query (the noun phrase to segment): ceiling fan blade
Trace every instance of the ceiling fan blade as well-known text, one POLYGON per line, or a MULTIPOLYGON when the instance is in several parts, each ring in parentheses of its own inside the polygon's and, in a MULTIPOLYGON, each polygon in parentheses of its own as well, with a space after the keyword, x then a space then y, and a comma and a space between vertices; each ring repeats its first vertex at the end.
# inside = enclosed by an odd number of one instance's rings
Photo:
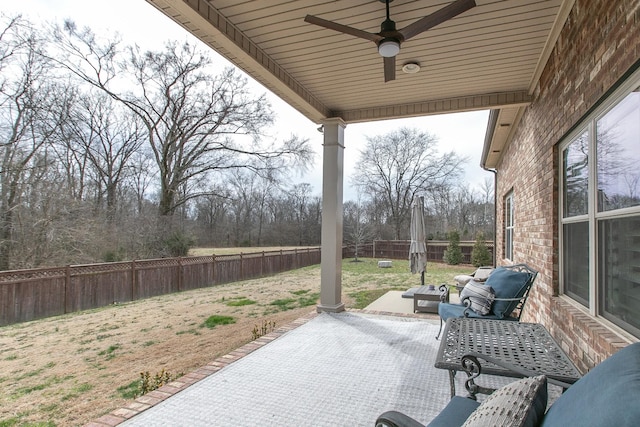
POLYGON ((476 6, 475 0, 457 0, 452 3, 437 11, 412 23, 399 31, 403 36, 405 41, 421 33, 446 21, 476 6))
POLYGON ((384 75, 385 83, 389 81, 395 80, 396 70, 395 64, 396 62, 396 58, 395 56, 393 57, 384 57, 384 75))
POLYGON ((311 15, 307 15, 304 20, 309 23, 310 23, 329 29, 340 32, 357 37, 368 40, 378 43, 383 38, 377 34, 371 33, 351 27, 340 24, 317 17, 311 15))

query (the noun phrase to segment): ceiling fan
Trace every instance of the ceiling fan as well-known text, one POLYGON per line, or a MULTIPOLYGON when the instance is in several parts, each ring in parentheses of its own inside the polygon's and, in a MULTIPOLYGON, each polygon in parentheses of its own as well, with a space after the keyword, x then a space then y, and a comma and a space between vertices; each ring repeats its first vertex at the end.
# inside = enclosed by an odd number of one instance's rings
POLYGON ((401 44, 405 41, 462 13, 476 6, 475 0, 457 0, 433 13, 418 20, 400 30, 396 30, 395 22, 390 19, 389 4, 392 0, 378 0, 386 4, 386 20, 381 23, 381 32, 371 33, 310 15, 305 16, 306 22, 364 39, 372 41, 378 46, 378 52, 384 59, 384 77, 387 82, 395 79, 395 57, 399 53, 401 44))

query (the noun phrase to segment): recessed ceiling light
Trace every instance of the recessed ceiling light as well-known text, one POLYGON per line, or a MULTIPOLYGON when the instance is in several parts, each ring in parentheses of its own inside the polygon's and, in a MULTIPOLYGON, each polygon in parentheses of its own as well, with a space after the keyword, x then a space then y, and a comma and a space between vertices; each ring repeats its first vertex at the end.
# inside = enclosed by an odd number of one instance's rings
POLYGON ((402 68, 403 72, 410 74, 416 73, 420 71, 420 65, 416 62, 409 62, 405 64, 404 64, 402 68))

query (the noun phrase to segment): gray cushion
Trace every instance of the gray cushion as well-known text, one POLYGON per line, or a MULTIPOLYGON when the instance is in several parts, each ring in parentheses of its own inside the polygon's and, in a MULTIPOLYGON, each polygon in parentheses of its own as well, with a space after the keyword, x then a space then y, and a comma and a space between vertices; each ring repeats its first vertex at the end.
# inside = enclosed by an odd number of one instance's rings
POLYGON ((470 275, 456 275, 455 277, 454 275, 454 280, 459 286, 463 286, 467 284, 469 281, 474 279, 474 276, 470 275))
POLYGON ((531 278, 531 274, 524 272, 519 272, 502 267, 498 267, 489 276, 485 284, 492 287, 495 292, 495 296, 496 300, 493 305, 492 311, 499 319, 509 317, 512 311, 516 308, 518 301, 500 301, 497 299, 506 299, 521 298, 527 290, 531 278))
POLYGON ((485 315, 491 311, 491 307, 495 297, 494 289, 490 286, 478 283, 471 279, 464 287, 460 294, 460 301, 464 303, 467 298, 471 302, 470 308, 478 314, 485 315))
POLYGON ((487 280, 490 275, 494 270, 494 268, 492 267, 479 267, 475 272, 473 276, 474 280, 478 282, 483 282, 487 280))
POLYGON ((462 427, 481 427, 494 426, 531 427, 539 425, 544 415, 547 403, 547 384, 546 377, 542 375, 531 378, 524 378, 509 384, 501 388, 488 397, 469 417, 462 427))

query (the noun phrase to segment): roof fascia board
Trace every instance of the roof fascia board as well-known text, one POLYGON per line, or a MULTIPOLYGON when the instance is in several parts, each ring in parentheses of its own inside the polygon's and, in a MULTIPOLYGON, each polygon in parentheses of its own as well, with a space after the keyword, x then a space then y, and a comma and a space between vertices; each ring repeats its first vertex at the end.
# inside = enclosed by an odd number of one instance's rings
POLYGON ((504 107, 516 107, 529 105, 533 97, 525 91, 512 91, 446 99, 425 101, 416 103, 387 106, 379 106, 370 108, 344 111, 331 111, 331 117, 340 117, 347 123, 355 123, 389 119, 414 117, 471 111, 497 109, 504 107))
POLYGON ((575 3, 575 0, 564 0, 560 6, 558 13, 550 31, 541 54, 537 63, 529 85, 529 93, 533 94, 538 82, 556 44, 563 28, 575 3))
POLYGON ((251 76, 314 122, 319 123, 330 115, 330 110, 324 105, 299 83, 282 67, 206 0, 146 0, 148 2, 175 21, 234 64, 251 76))

